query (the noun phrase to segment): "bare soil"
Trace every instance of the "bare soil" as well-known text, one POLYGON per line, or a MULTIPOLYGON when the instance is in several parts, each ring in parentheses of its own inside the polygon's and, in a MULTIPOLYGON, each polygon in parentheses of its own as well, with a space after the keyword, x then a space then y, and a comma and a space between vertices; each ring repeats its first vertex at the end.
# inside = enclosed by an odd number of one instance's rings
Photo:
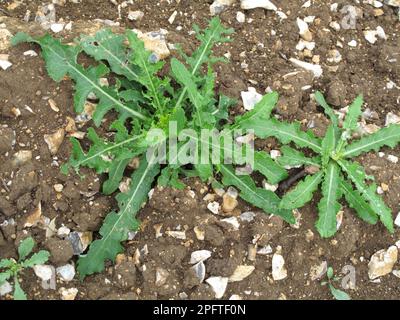
MULTIPOLYGON (((190 254, 196 250, 210 250, 213 254, 205 263, 207 276, 230 276, 238 265, 255 265, 255 271, 247 278, 239 282, 229 283, 223 299, 238 295, 244 299, 332 299, 328 289, 310 278, 310 268, 326 260, 339 275, 344 266, 353 265, 356 271, 356 288, 346 291, 355 299, 398 299, 400 295, 400 279, 392 274, 382 277, 379 283, 370 282, 367 264, 372 254, 393 244, 400 239, 399 228, 391 236, 382 225, 370 226, 355 218, 354 212, 345 206, 343 224, 333 239, 321 239, 314 227, 318 196, 308 205, 300 209, 302 218, 298 230, 275 218, 271 218, 241 202, 239 212, 253 211, 257 214, 252 222, 241 221, 237 231, 209 211, 203 197, 214 190, 196 180, 184 180, 188 187, 183 191, 156 188, 151 199, 139 215, 143 227, 134 239, 125 243, 125 251, 116 267, 110 263, 103 273, 88 277, 82 283, 77 279, 67 283, 57 282, 57 290, 44 290, 35 274, 29 270, 22 275, 22 285, 30 299, 60 299, 59 287, 78 288, 78 299, 214 299, 214 293, 206 283, 199 283, 190 270, 190 254), (289 277, 280 281, 273 281, 271 273, 272 255, 257 255, 255 262, 248 259, 249 246, 256 235, 263 235, 263 245, 270 244, 274 251, 281 245, 289 277), (186 230, 186 240, 179 240, 167 235, 166 230, 186 230), (156 272, 165 272, 169 276, 163 281, 156 283, 156 272), (195 226, 205 233, 204 240, 198 240, 194 232, 195 226), (136 266, 133 258, 137 249, 142 252, 140 262, 136 266), (161 236, 156 238, 156 229, 161 224, 161 236)), ((342 14, 329 11, 333 1, 312 1, 310 8, 302 8, 304 1, 281 0, 278 5, 289 17, 281 21, 274 12, 258 9, 245 11, 247 23, 236 22, 236 12, 241 10, 237 3, 220 14, 223 24, 234 28, 233 42, 216 47, 215 54, 220 55, 231 52, 231 63, 218 65, 218 90, 239 100, 239 104, 231 116, 244 112, 240 100, 240 91, 252 86, 262 93, 269 87, 279 92, 281 96, 277 112, 286 120, 298 120, 305 124, 314 123, 315 134, 322 135, 328 121, 309 96, 313 90, 321 90, 338 109, 344 107, 359 94, 363 94, 368 107, 378 115, 367 123, 383 126, 387 112, 397 113, 400 106, 400 87, 388 88, 387 83, 391 81, 400 86, 400 64, 389 62, 400 57, 400 24, 395 8, 383 5, 384 15, 375 16, 373 6, 366 4, 356 5, 362 12, 354 30, 333 31, 329 26, 330 21, 341 21, 342 14), (312 80, 308 77, 283 77, 296 69, 286 58, 295 57, 311 62, 295 49, 299 39, 296 17, 313 16, 320 20, 311 27, 316 45, 313 54, 318 56, 325 72, 321 78, 312 80), (382 26, 388 38, 369 45, 362 31, 382 26), (328 51, 336 48, 341 52, 342 60, 336 70, 328 60, 328 51), (347 45, 353 38, 359 43, 355 49, 347 45), (301 90, 306 85, 311 85, 311 90, 301 90), (338 40, 344 48, 337 47, 338 40)), ((77 260, 68 241, 52 237, 46 240, 45 231, 40 227, 24 228, 26 217, 41 203, 44 216, 56 220, 56 227, 66 226, 74 231, 97 232, 105 215, 116 207, 115 200, 98 192, 104 177, 84 168, 85 178, 61 175, 59 166, 68 160, 72 147, 66 138, 56 155, 51 155, 43 137, 65 126, 69 117, 75 118, 73 110, 73 87, 70 81, 54 82, 48 77, 41 57, 23 56, 24 51, 32 49, 39 53, 39 47, 24 44, 5 51, 13 65, 7 70, 0 69, 0 222, 0 258, 16 257, 16 242, 30 234, 38 242, 37 249, 49 249, 52 254, 51 264, 56 267, 77 260), (21 150, 32 150, 32 160, 20 165, 13 162, 13 155, 21 150), (60 112, 53 111, 47 103, 50 98, 56 102, 60 112), (59 194, 52 187, 61 183, 65 188, 59 194), (15 118, 13 107, 20 109, 21 115, 15 118), (14 226, 3 222, 15 220, 14 226)), ((57 18, 66 22, 83 20, 90 22, 96 18, 118 21, 122 27, 146 30, 168 29, 168 43, 181 43, 188 52, 195 44, 194 35, 187 35, 194 23, 204 27, 210 17, 209 10, 210 1, 172 1, 138 0, 121 11, 122 19, 118 19, 117 7, 108 0, 96 1, 88 0, 78 4, 68 1, 63 5, 56 5, 57 18), (145 18, 136 22, 126 19, 128 10, 143 10, 145 18), (167 20, 176 9, 178 14, 172 26, 167 20)), ((375 175, 378 184, 385 183, 390 187, 383 197, 396 216, 400 208, 399 165, 386 160, 389 154, 400 157, 400 147, 383 150, 384 156, 372 153, 358 159, 368 173, 375 175)), ((34 14, 42 1, 24 1, 15 9, 7 10, 10 1, 0 2, 1 14, 22 20, 28 9, 34 14)), ((258 142, 258 147, 268 151, 279 147, 275 140, 258 142)), ((346 1, 336 1, 341 8, 346 1)), ((223 202, 221 198, 215 195, 215 201, 223 202)), ((393 269, 400 269, 398 262, 393 269)))

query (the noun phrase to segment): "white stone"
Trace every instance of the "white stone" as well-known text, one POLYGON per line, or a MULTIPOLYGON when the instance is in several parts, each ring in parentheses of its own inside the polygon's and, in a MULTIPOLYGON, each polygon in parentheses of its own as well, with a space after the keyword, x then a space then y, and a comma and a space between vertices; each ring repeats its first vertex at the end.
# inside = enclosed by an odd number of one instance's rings
POLYGON ((387 37, 384 30, 381 26, 379 26, 375 29, 377 30, 368 30, 364 31, 364 36, 367 41, 372 44, 374 44, 377 40, 378 37, 385 40, 387 39, 387 37))
POLYGON ((195 264, 199 262, 202 262, 206 260, 211 257, 212 252, 208 250, 200 250, 192 252, 190 262, 190 264, 195 264))
POLYGON ((38 54, 33 50, 28 50, 24 52, 23 55, 25 56, 36 57, 38 54))
MULTIPOLYGON (((276 13, 280 19, 280 20, 284 20, 288 18, 286 14, 283 12, 278 10, 277 12, 276 10, 276 13)), ((273 29, 271 32, 271 35, 274 31, 276 35, 276 33, 273 29)))
POLYGON ((128 19, 132 21, 135 21, 140 20, 144 17, 144 13, 141 11, 129 11, 128 15, 128 19))
POLYGON ((398 88, 399 90, 400 87, 396 85, 396 83, 391 80, 389 80, 386 85, 386 88, 390 90, 396 88, 398 88))
POLYGON ((310 277, 312 281, 318 280, 322 278, 326 272, 328 266, 327 261, 323 261, 323 262, 317 265, 312 266, 310 270, 310 277))
POLYGON ((61 238, 67 237, 71 231, 68 227, 62 226, 57 230, 57 235, 61 238))
POLYGON ((370 4, 376 8, 381 8, 383 5, 384 4, 380 1, 374 0, 368 0, 367 3, 370 4))
POLYGON ((391 6, 398 7, 400 7, 400 0, 385 0, 385 3, 391 6))
POLYGON ((277 8, 271 1, 267 0, 241 0, 241 8, 247 10, 257 8, 263 8, 268 10, 277 11, 277 8))
POLYGON ((276 253, 273 255, 272 262, 272 275, 274 280, 276 281, 285 279, 287 276, 287 271, 285 267, 285 261, 282 255, 278 253, 276 253))
POLYGON ((311 41, 312 35, 309 29, 307 22, 299 18, 298 17, 296 21, 299 29, 299 33, 302 38, 307 41, 311 41))
POLYGON ((336 31, 340 31, 341 27, 339 23, 335 21, 332 21, 329 25, 330 27, 336 31))
POLYGON ((65 25, 64 30, 69 31, 73 30, 72 29, 73 22, 71 21, 69 22, 65 25))
POLYGON ((400 270, 393 270, 392 273, 394 275, 398 278, 400 278, 400 270))
POLYGON ((173 21, 174 23, 176 17, 178 13, 179 12, 175 10, 171 15, 168 20, 169 23, 172 24, 173 24, 173 21))
POLYGON ((243 300, 241 296, 236 294, 232 295, 229 299, 230 300, 243 300))
POLYGON ((42 280, 44 281, 48 281, 52 278, 53 272, 51 266, 47 265, 35 265, 33 268, 36 275, 37 276, 42 280))
POLYGON ((52 25, 51 23, 50 29, 55 33, 61 32, 64 28, 64 23, 53 23, 52 25))
POLYGON ((387 40, 387 38, 386 34, 384 30, 381 26, 378 26, 376 29, 377 36, 382 39, 387 40))
POLYGON ((204 280, 206 275, 206 268, 203 262, 201 261, 200 261, 192 267, 196 275, 200 282, 201 284, 204 280))
POLYGON ((373 255, 368 265, 369 270, 368 271, 369 278, 372 280, 388 274, 392 271, 393 267, 397 261, 398 257, 398 250, 397 246, 391 246, 386 250, 384 249, 380 250, 373 255))
POLYGON ((391 124, 399 124, 400 122, 400 117, 395 114, 391 112, 390 112, 386 115, 385 122, 385 126, 389 126, 391 124))
POLYGON ((271 246, 269 245, 267 245, 263 247, 257 251, 257 254, 262 255, 268 255, 272 253, 273 251, 271 246))
POLYGON ((222 298, 226 290, 229 278, 228 277, 224 277, 218 276, 219 277, 214 276, 207 279, 206 282, 210 285, 213 290, 215 294, 215 298, 218 299, 222 298))
POLYGON ((317 16, 306 16, 303 20, 308 24, 312 24, 314 21, 316 17, 317 16))
POLYGON ((168 31, 164 29, 160 29, 156 31, 152 31, 144 33, 137 29, 132 29, 137 35, 139 39, 143 40, 145 48, 153 53, 149 58, 153 62, 167 58, 171 54, 167 44, 166 40, 166 36, 168 33, 168 31))
POLYGON ((337 214, 336 216, 337 226, 336 224, 336 229, 339 230, 339 229, 342 224, 344 211, 340 210, 337 214))
POLYGON ((234 187, 230 186, 231 187, 228 187, 226 194, 227 194, 234 199, 237 199, 239 194, 239 193, 234 187))
POLYGON ((17 166, 21 166, 21 165, 26 163, 32 159, 32 151, 28 150, 20 150, 14 154, 12 163, 17 166))
POLYGON ((331 4, 330 8, 331 12, 337 12, 338 7, 338 3, 334 3, 332 4, 331 4))
POLYGON ((329 50, 328 53, 327 61, 331 63, 335 63, 337 64, 341 62, 342 60, 342 56, 340 52, 336 49, 332 49, 334 50, 329 50))
POLYGON ((1 285, 0 286, 0 296, 3 296, 12 292, 13 289, 11 285, 8 281, 6 281, 1 285))
POLYGON ((348 45, 351 47, 357 47, 357 41, 355 40, 350 40, 352 41, 348 42, 348 45))
POLYGON ((220 205, 218 202, 214 201, 212 202, 210 202, 207 206, 207 207, 212 213, 217 214, 219 213, 220 205))
POLYGON ((226 8, 227 7, 231 5, 236 1, 234 0, 215 0, 210 6, 210 14, 214 16, 215 15, 217 15, 224 11, 226 8))
POLYGON ((322 76, 323 72, 322 68, 320 65, 308 63, 294 58, 290 58, 290 61, 295 65, 299 67, 308 71, 311 71, 314 75, 315 78, 318 78, 322 76))
POLYGON ((281 152, 278 150, 271 150, 270 153, 271 158, 275 160, 276 159, 281 156, 281 152))
POLYGON ((397 215, 396 220, 395 218, 394 224, 399 227, 400 227, 400 211, 397 215))
POLYGON ((75 300, 76 296, 78 293, 78 289, 76 288, 69 288, 67 289, 63 287, 62 286, 59 290, 59 292, 61 295, 61 299, 64 300, 75 300))
POLYGON ((72 281, 75 276, 76 272, 75 271, 75 267, 71 264, 66 264, 66 265, 56 268, 56 272, 60 277, 63 281, 67 282, 72 281))
POLYGON ((157 267, 156 270, 156 276, 155 285, 159 287, 165 284, 169 276, 169 272, 163 268, 157 267))
POLYGON ((244 265, 239 265, 235 270, 233 274, 230 276, 228 281, 231 282, 236 282, 244 280, 246 278, 251 275, 251 274, 255 269, 255 267, 254 266, 244 265))
POLYGON ((55 191, 59 193, 63 191, 64 188, 62 184, 56 184, 53 186, 55 191))
POLYGON ((243 221, 250 222, 254 220, 254 217, 257 215, 253 212, 249 211, 245 212, 244 212, 240 215, 240 219, 243 221))
POLYGON ((395 164, 397 164, 399 160, 400 159, 396 156, 392 155, 388 155, 388 157, 387 157, 389 161, 395 164))
POLYGON ((245 15, 244 13, 239 11, 239 12, 236 13, 236 20, 240 23, 244 23, 245 21, 245 15))
POLYGON ((165 233, 169 236, 170 236, 176 239, 185 240, 186 238, 186 236, 185 231, 166 231, 165 233))
POLYGON ((12 66, 12 63, 6 60, 4 60, 0 59, 0 66, 3 70, 7 70, 8 68, 12 66))
POLYGON ((246 110, 252 110, 257 103, 262 100, 262 95, 258 93, 254 87, 248 87, 248 91, 241 91, 241 95, 243 103, 243 105, 246 110))
POLYGON ((264 189, 274 192, 278 189, 278 185, 272 185, 265 181, 263 181, 263 185, 264 189))
POLYGON ((230 217, 228 218, 222 219, 221 222, 224 222, 229 224, 233 226, 233 228, 235 231, 239 230, 240 224, 238 221, 239 220, 235 217, 230 217))
POLYGON ((302 39, 301 38, 296 46, 296 50, 303 51, 305 49, 307 49, 311 51, 314 50, 315 46, 315 42, 305 41, 307 40, 302 39))

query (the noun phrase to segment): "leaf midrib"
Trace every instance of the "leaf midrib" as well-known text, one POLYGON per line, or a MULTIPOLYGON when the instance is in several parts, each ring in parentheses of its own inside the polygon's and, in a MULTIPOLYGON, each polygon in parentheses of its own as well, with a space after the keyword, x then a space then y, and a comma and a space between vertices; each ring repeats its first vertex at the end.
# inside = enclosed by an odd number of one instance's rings
MULTIPOLYGON (((395 137, 400 135, 398 134, 393 134, 388 137, 389 136, 387 136, 378 140, 375 140, 369 143, 356 148, 351 149, 351 144, 349 147, 343 154, 344 157, 348 157, 353 154, 357 154, 357 152, 365 148, 368 148, 373 145, 381 143, 382 141, 389 140, 395 137)), ((363 140, 359 140, 354 143, 361 143, 359 142, 363 140)))
MULTIPOLYGON (((328 186, 328 195, 326 200, 327 204, 330 207, 327 207, 327 211, 330 210, 331 204, 331 199, 332 195, 334 197, 336 196, 336 192, 332 192, 331 190, 333 186, 334 180, 334 174, 333 174, 335 170, 336 169, 334 165, 331 165, 330 168, 328 186)), ((328 222, 329 221, 328 214, 325 213, 323 216, 324 217, 323 222, 323 229, 321 230, 326 230, 328 222)), ((334 202, 333 200, 332 205, 333 206, 334 202)))
POLYGON ((91 160, 104 154, 107 152, 117 148, 121 146, 129 143, 138 139, 142 137, 141 134, 140 136, 136 136, 128 139, 119 143, 113 145, 105 149, 104 149, 89 157, 84 159, 83 161, 79 162, 75 165, 73 166, 76 167, 80 166, 83 164, 90 161, 91 160))
POLYGON ((135 77, 134 78, 138 79, 139 77, 132 69, 125 65, 125 63, 104 46, 99 42, 99 46, 110 55, 113 59, 117 61, 117 62, 122 68, 126 70, 131 74, 135 77))
MULTIPOLYGON (((118 217, 113 226, 110 230, 107 235, 102 237, 99 241, 100 241, 100 243, 99 247, 96 247, 97 251, 97 252, 101 252, 105 251, 103 249, 107 241, 114 232, 117 226, 120 222, 126 213, 129 209, 132 203, 140 189, 141 185, 154 164, 152 161, 154 160, 154 156, 149 162, 140 179, 137 183, 134 191, 128 202, 126 204, 123 210, 117 213, 118 217)), ((92 259, 93 262, 96 259, 92 259)), ((98 254, 94 255, 97 256, 98 254)))
MULTIPOLYGON (((289 203, 293 205, 295 203, 314 186, 316 182, 322 176, 323 172, 321 170, 319 173, 315 174, 313 181, 304 189, 304 192, 303 192, 296 197, 293 201, 289 201, 291 202, 289 203)), ((303 181, 304 183, 304 180, 303 181)))
POLYGON ((283 134, 292 138, 291 140, 294 141, 299 140, 303 142, 307 145, 313 146, 315 149, 315 151, 320 152, 322 151, 322 147, 318 145, 313 142, 296 135, 294 135, 286 131, 281 130, 275 125, 273 129, 273 130, 278 132, 279 133, 283 134))

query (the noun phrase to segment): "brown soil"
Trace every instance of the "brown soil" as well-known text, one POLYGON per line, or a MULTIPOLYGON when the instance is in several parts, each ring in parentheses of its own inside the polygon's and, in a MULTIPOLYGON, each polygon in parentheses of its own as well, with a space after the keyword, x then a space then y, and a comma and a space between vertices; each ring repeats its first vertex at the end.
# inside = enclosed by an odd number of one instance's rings
MULTIPOLYGON (((400 295, 400 279, 392 274, 382 277, 380 283, 373 283, 368 279, 367 264, 372 254, 393 244, 400 239, 399 229, 391 236, 381 225, 369 226, 354 217, 354 212, 345 206, 343 224, 333 239, 321 239, 313 226, 317 214, 316 199, 300 210, 302 217, 300 228, 295 229, 257 211, 253 222, 240 221, 240 228, 236 231, 208 210, 204 195, 212 190, 195 180, 187 180, 187 189, 180 191, 169 189, 156 189, 150 201, 140 213, 142 228, 133 240, 125 243, 125 254, 117 266, 108 264, 105 272, 87 278, 82 283, 77 279, 67 283, 57 283, 57 287, 76 287, 79 291, 76 299, 128 299, 195 298, 213 299, 213 292, 207 284, 199 284, 190 270, 189 260, 192 251, 206 249, 213 253, 205 263, 208 276, 230 276, 238 265, 255 265, 255 271, 245 280, 228 284, 224 299, 238 294, 244 299, 331 299, 328 289, 309 279, 310 268, 326 260, 339 275, 344 265, 356 267, 356 288, 347 292, 355 299, 398 299, 400 295), (258 255, 255 261, 248 261, 249 246, 256 235, 264 235, 263 245, 269 244, 274 250, 281 245, 289 275, 285 280, 273 281, 271 273, 271 255, 258 255), (186 230, 186 240, 178 240, 166 235, 166 230, 186 230), (198 227, 205 232, 205 240, 197 240, 193 228, 198 227), (138 248, 142 253, 140 261, 136 266, 131 258, 138 248), (167 273, 167 279, 156 284, 156 273, 167 273), (163 236, 156 238, 155 226, 160 224, 163 236), (314 239, 308 239, 309 229, 314 233, 314 239)), ((366 106, 379 115, 368 123, 383 126, 387 112, 397 113, 400 102, 400 88, 387 89, 389 79, 400 86, 400 63, 390 63, 400 53, 400 25, 394 8, 384 5, 382 16, 375 17, 373 7, 367 4, 357 5, 363 14, 357 21, 356 29, 326 32, 332 20, 340 21, 342 14, 329 11, 330 3, 337 2, 342 6, 345 1, 313 1, 311 8, 301 8, 304 1, 281 0, 278 4, 289 17, 281 22, 275 13, 261 9, 246 11, 246 17, 254 20, 250 23, 237 23, 235 16, 240 9, 237 3, 220 14, 223 23, 235 29, 232 42, 218 47, 215 54, 231 53, 231 63, 218 66, 218 90, 240 100, 240 91, 254 85, 260 93, 270 86, 281 94, 278 112, 287 120, 314 121, 316 134, 323 134, 328 121, 310 99, 311 90, 301 91, 302 87, 307 84, 326 93, 330 102, 340 108, 345 106, 360 93, 365 96, 366 106), (311 27, 316 45, 314 54, 319 55, 325 72, 321 78, 312 82, 306 77, 282 77, 296 68, 283 57, 304 59, 295 48, 299 38, 295 18, 315 15, 321 22, 311 27), (365 29, 375 29, 379 24, 386 32, 388 40, 379 40, 373 45, 366 42, 363 35, 365 29), (328 51, 336 47, 337 41, 343 42, 342 60, 335 72, 327 60, 328 51), (358 41, 357 49, 346 45, 352 38, 358 41), (249 65, 244 69, 240 66, 244 61, 249 65)), ((13 218, 16 224, 0 227, 0 258, 16 257, 16 243, 28 234, 34 236, 39 248, 51 250, 51 264, 57 266, 76 260, 69 242, 53 237, 46 240, 45 233, 40 227, 24 228, 26 217, 41 203, 44 216, 56 220, 57 228, 64 225, 75 231, 97 231, 105 215, 116 206, 115 199, 99 194, 102 178, 90 170, 83 169, 86 178, 62 175, 59 168, 69 157, 72 145, 65 139, 56 156, 51 155, 42 137, 66 125, 68 116, 75 117, 72 107, 73 84, 67 80, 58 84, 49 79, 41 57, 24 57, 23 52, 30 49, 39 52, 38 47, 26 44, 5 50, 14 66, 0 74, 0 223, 13 218), (13 155, 20 150, 32 150, 32 160, 21 165, 13 163, 13 155), (55 101, 60 111, 55 113, 48 105, 49 97, 55 101), (64 186, 63 193, 57 193, 53 187, 56 183, 64 186), (21 114, 17 119, 12 112, 13 107, 20 108, 21 114)), ((122 10, 121 26, 148 31, 161 28, 169 30, 168 43, 182 43, 189 51, 193 42, 188 34, 194 22, 204 27, 209 17, 209 1, 139 1, 128 9, 144 11, 145 17, 137 23, 126 19, 128 8, 122 10), (179 13, 172 26, 167 20, 176 9, 179 13)), ((374 174, 378 183, 386 183, 390 188, 384 195, 385 201, 397 216, 400 197, 399 166, 373 153, 358 159, 370 174, 374 174)), ((108 0, 96 1, 88 0, 77 5, 69 1, 63 6, 56 5, 57 18, 66 21, 91 20, 96 18, 118 20, 117 7, 108 0)), ((22 285, 30 299, 60 299, 58 290, 44 290, 32 270, 28 270, 22 276, 22 285)), ((0 4, 1 13, 21 20, 28 9, 34 14, 42 1, 23 1, 15 10, 6 10, 10 1, 0 4)), ((400 156, 400 147, 383 150, 385 154, 400 156)), ((279 146, 273 141, 260 144, 267 149, 279 146)), ((254 210, 241 201, 240 212, 254 210)), ((244 112, 240 107, 235 112, 244 112)))

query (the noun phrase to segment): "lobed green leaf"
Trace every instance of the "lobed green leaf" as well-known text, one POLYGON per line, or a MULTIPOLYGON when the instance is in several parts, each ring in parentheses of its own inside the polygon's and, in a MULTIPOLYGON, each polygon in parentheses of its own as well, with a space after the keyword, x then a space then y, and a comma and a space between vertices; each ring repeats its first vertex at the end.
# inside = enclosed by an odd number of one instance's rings
POLYGON ((0 286, 12 276, 12 272, 8 270, 4 272, 1 272, 0 275, 0 286))
POLYGON ((346 147, 342 155, 343 157, 347 158, 351 158, 372 150, 377 151, 384 146, 388 146, 394 148, 400 141, 400 125, 393 124, 372 134, 365 136, 359 140, 352 143, 346 147))
POLYGON ((109 70, 103 63, 95 67, 90 67, 86 69, 77 63, 77 56, 82 49, 78 46, 70 46, 62 44, 59 40, 48 35, 35 39, 31 37, 19 34, 13 42, 17 44, 24 40, 28 42, 34 42, 40 45, 42 49, 42 55, 45 61, 49 75, 58 82, 68 75, 76 82, 75 88, 74 103, 76 112, 82 112, 89 93, 93 93, 98 97, 99 101, 93 116, 94 123, 99 126, 106 113, 113 109, 119 112, 121 119, 134 118, 138 118, 142 120, 148 120, 147 116, 132 105, 128 105, 122 102, 119 97, 117 90, 99 85, 99 78, 108 74, 109 70))
POLYGON ((374 212, 370 206, 364 199, 357 190, 354 190, 350 183, 341 178, 341 186, 342 192, 349 206, 355 210, 359 218, 360 218, 366 222, 372 224, 376 224, 379 218, 375 212, 374 212))
POLYGON ((331 124, 328 128, 325 136, 322 141, 322 166, 325 168, 328 163, 331 157, 332 153, 335 149, 336 145, 336 139, 335 135, 334 126, 331 124))
POLYGON ((375 183, 368 186, 364 183, 367 177, 362 166, 355 162, 349 162, 345 160, 339 160, 338 163, 341 167, 343 171, 347 174, 348 179, 352 181, 355 185, 357 189, 360 193, 362 198, 369 203, 371 208, 379 217, 381 221, 392 234, 394 232, 393 219, 391 211, 386 205, 383 200, 376 192, 377 187, 375 183))
POLYGON ((20 243, 18 247, 18 249, 19 261, 23 261, 32 251, 33 247, 34 247, 35 243, 34 239, 32 237, 28 237, 23 240, 20 243))
POLYGON ((34 266, 39 264, 43 264, 47 262, 50 256, 50 254, 48 251, 42 250, 34 254, 28 259, 23 262, 22 265, 25 268, 30 268, 34 266))
POLYGON ((333 109, 329 106, 325 99, 323 95, 320 91, 316 91, 314 95, 316 101, 319 105, 323 107, 325 113, 330 119, 333 125, 335 134, 335 137, 338 138, 339 132, 339 121, 338 116, 334 113, 333 109))
POLYGON ((154 179, 159 172, 160 168, 158 164, 155 164, 150 161, 148 162, 145 157, 141 158, 139 167, 132 175, 132 183, 128 193, 118 193, 117 198, 119 209, 119 213, 113 212, 109 213, 105 219, 100 231, 101 239, 94 241, 91 245, 87 254, 80 257, 78 261, 78 270, 82 279, 86 276, 96 272, 100 272, 104 270, 104 264, 106 260, 114 260, 117 254, 123 251, 122 242, 128 239, 128 233, 137 229, 139 224, 135 217, 141 206, 146 200, 154 179))
POLYGON ((250 121, 244 121, 240 122, 240 127, 247 130, 254 130, 255 135, 261 138, 274 137, 281 141, 283 144, 287 144, 293 142, 300 147, 305 148, 309 148, 318 153, 322 151, 321 145, 321 141, 310 131, 301 131, 299 123, 292 123, 282 122, 272 118, 268 120, 265 120, 261 118, 257 118, 250 121))
POLYGON ((350 134, 355 131, 358 127, 358 121, 362 113, 361 106, 362 108, 363 102, 363 95, 359 95, 349 107, 347 114, 343 123, 343 129, 349 132, 350 134))
POLYGON ((267 178, 268 182, 274 185, 280 182, 288 177, 286 170, 279 165, 265 152, 259 152, 255 152, 254 163, 254 170, 255 170, 263 174, 267 178))
POLYGON ((23 301, 27 300, 27 297, 25 293, 21 287, 17 276, 14 276, 14 290, 13 297, 14 295, 14 300, 23 300, 23 301))
POLYGON ((281 208, 290 209, 290 210, 299 208, 303 206, 311 200, 314 192, 318 189, 318 187, 322 180, 323 176, 323 171, 319 171, 319 172, 313 175, 309 175, 303 180, 298 183, 295 188, 290 191, 283 196, 280 205, 281 208))
POLYGON ((316 166, 317 167, 321 166, 321 157, 317 156, 318 157, 309 158, 305 156, 302 152, 294 149, 286 145, 285 145, 281 147, 282 155, 282 156, 277 158, 276 161, 278 164, 286 168, 298 167, 304 165, 316 166))
POLYGON ((283 218, 287 222, 291 224, 295 224, 295 219, 293 215, 291 210, 279 208, 280 199, 276 194, 268 190, 257 188, 254 182, 250 176, 238 176, 234 171, 233 167, 229 165, 225 165, 221 164, 219 168, 223 176, 223 180, 222 181, 225 186, 233 186, 237 187, 240 191, 240 197, 246 201, 259 208, 263 209, 265 213, 277 215, 283 218))
POLYGON ((107 61, 112 71, 117 74, 123 76, 132 81, 138 81, 140 71, 138 67, 130 63, 130 58, 127 52, 127 48, 124 44, 126 37, 123 35, 115 34, 109 29, 102 29, 93 36, 89 35, 81 36, 79 40, 79 45, 81 46, 85 53, 99 61, 107 61))
POLYGON ((233 127, 240 127, 244 124, 247 128, 251 127, 252 121, 258 119, 268 120, 270 117, 272 111, 278 101, 278 93, 272 92, 263 96, 261 100, 256 104, 252 110, 248 111, 242 115, 235 118, 235 123, 233 127))

